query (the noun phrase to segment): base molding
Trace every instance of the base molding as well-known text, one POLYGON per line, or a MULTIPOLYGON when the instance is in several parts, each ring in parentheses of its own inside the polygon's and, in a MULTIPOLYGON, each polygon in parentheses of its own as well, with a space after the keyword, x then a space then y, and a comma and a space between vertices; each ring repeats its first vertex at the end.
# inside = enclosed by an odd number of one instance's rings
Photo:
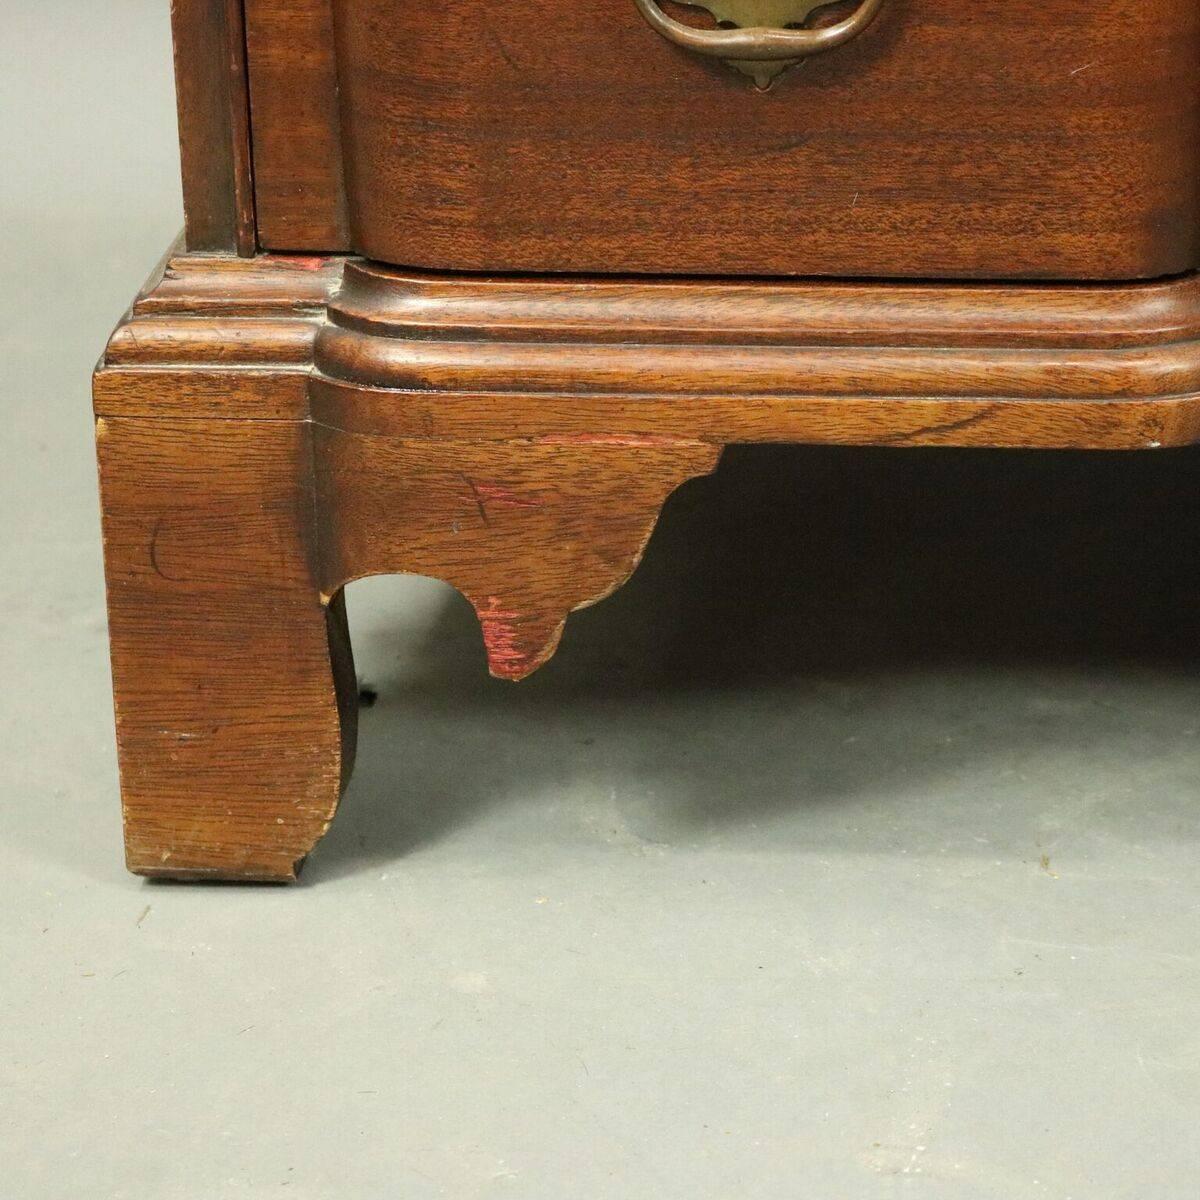
POLYGON ((721 444, 748 442, 1104 448, 1131 449, 1190 444, 1200 438, 1200 276, 1148 284, 1052 286, 795 282, 629 281, 436 277, 350 260, 315 343, 314 420, 384 436, 519 436, 580 435, 696 437, 721 444))
POLYGON ((519 680, 551 658, 569 613, 608 596, 636 569, 666 497, 685 481, 713 470, 725 445, 737 442, 1124 449, 1182 446, 1200 441, 1200 277, 1119 286, 994 286, 467 278, 406 272, 344 258, 171 256, 116 331, 94 379, 118 731, 129 867, 139 873, 184 878, 289 879, 331 821, 354 755, 353 669, 339 596, 352 579, 402 571, 446 579, 475 605, 493 674, 519 680))

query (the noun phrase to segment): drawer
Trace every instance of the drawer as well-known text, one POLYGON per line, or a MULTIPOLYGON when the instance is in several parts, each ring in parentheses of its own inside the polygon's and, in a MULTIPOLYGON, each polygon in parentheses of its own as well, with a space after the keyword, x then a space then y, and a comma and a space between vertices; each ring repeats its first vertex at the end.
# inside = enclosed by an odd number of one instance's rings
POLYGON ((780 64, 736 65, 676 43, 734 33, 711 15, 803 14, 812 0, 713 0, 708 7, 634 0, 293 0, 246 0, 256 167, 262 240, 275 249, 350 249, 389 263, 439 269, 716 275, 1076 279, 1156 277, 1189 270, 1200 262, 1200 7, 1195 0, 849 0, 816 8, 796 34, 861 25, 842 44, 794 63, 763 88, 780 64))

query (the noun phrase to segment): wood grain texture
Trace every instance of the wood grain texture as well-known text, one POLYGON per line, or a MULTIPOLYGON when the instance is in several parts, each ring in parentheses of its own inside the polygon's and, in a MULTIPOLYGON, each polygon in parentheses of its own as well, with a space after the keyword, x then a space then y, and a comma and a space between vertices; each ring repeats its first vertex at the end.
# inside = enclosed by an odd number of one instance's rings
POLYGON ((187 248, 196 251, 222 251, 251 256, 257 247, 243 22, 241 0, 171 0, 187 248))
POLYGON ((299 422, 220 421, 102 418, 97 426, 115 700, 128 866, 137 873, 166 877, 289 880, 331 821, 352 759, 354 725, 353 674, 341 605, 323 606, 314 577, 310 543, 312 523, 311 458, 307 427, 299 422))
POLYGON ((1195 276, 1160 284, 1035 287, 1001 286, 480 279, 426 276, 351 261, 315 345, 320 378, 311 391, 316 421, 375 435, 442 437, 642 436, 699 438, 715 442, 784 441, 859 444, 1141 448, 1192 443, 1200 426, 1200 287, 1195 276))
POLYGON ((96 416, 241 418, 306 420, 309 412, 308 387, 313 345, 329 297, 341 278, 342 260, 261 255, 251 260, 179 253, 177 249, 167 255, 110 339, 102 367, 92 383, 96 416))
POLYGON ((331 0, 244 0, 252 113, 257 215, 260 242, 265 248, 284 251, 344 251, 350 248, 343 170, 331 0))
POLYGON ((534 672, 553 655, 570 612, 602 601, 626 581, 640 561, 666 498, 684 481, 714 469, 721 449, 697 440, 665 437, 465 441, 376 437, 318 425, 314 441, 323 586, 333 594, 353 579, 372 574, 409 573, 432 576, 451 583, 473 604, 480 621, 491 674, 516 681, 534 672))
POLYGON ((323 598, 315 554, 311 436, 306 389, 317 322, 342 265, 314 260, 240 259, 170 253, 114 334, 94 381, 115 702, 128 865, 139 874, 178 878, 289 880, 327 827, 351 768, 357 714, 352 660, 341 597, 323 598))
POLYGON ((518 16, 488 0, 452 0, 433 9, 399 0, 334 0, 353 249, 375 259, 436 269, 710 275, 1045 279, 1139 278, 1182 272, 1200 263, 1200 7, 1192 0, 889 0, 871 28, 848 46, 806 62, 764 95, 737 73, 673 46, 648 27, 631 2, 525 0, 518 16))
POLYGON ((152 316, 229 315, 240 317, 271 316, 322 316, 329 296, 341 280, 343 261, 316 256, 278 256, 264 253, 247 260, 173 252, 169 253, 133 304, 134 317, 152 316))
POLYGON ((352 761, 356 705, 341 589, 363 575, 409 571, 448 580, 476 606, 492 673, 516 680, 552 655, 569 613, 609 595, 637 566, 665 498, 684 481, 711 470, 730 441, 825 441, 839 444, 1142 447, 1200 442, 1200 283, 1195 276, 1161 284, 1051 287, 493 279, 406 273, 347 259, 170 255, 115 334, 94 381, 115 690, 128 863, 138 873, 185 878, 290 879, 330 822, 352 761))

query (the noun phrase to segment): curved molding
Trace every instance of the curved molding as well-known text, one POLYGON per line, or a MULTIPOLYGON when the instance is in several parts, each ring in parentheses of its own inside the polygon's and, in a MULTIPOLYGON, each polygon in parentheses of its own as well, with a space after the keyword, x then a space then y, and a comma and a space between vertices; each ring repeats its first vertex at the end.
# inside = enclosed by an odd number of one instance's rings
POLYGON ((424 275, 351 260, 315 345, 314 419, 338 426, 394 436, 539 436, 557 433, 698 437, 720 443, 755 441, 1122 448, 1189 444, 1200 438, 1200 276, 1149 284, 1057 286, 925 285, 471 278, 424 275))
POLYGON ((262 256, 247 260, 218 255, 172 253, 163 261, 109 341, 101 367, 257 367, 310 371, 315 341, 330 298, 342 277, 342 259, 262 256))
POLYGON ((1034 285, 703 281, 449 276, 405 271, 350 259, 330 315, 336 326, 385 336, 425 337, 449 340, 616 342, 740 345, 867 345, 871 346, 1108 348, 1200 339, 1200 274, 1150 284, 1034 285))
POLYGON ((673 399, 682 396, 876 397, 884 401, 935 396, 951 399, 1022 397, 1041 399, 1140 399, 1200 394, 1200 343, 1189 342, 1109 351, 1086 349, 1023 349, 812 346, 605 345, 428 341, 363 336, 326 326, 318 337, 318 360, 325 374, 342 381, 395 390, 444 393, 615 394, 673 399))
POLYGON ((341 279, 345 263, 344 258, 330 257, 260 255, 250 260, 217 255, 171 253, 165 258, 130 310, 134 317, 196 315, 255 316, 321 315, 341 279))
POLYGON ((97 380, 96 403, 100 416, 135 412, 304 419, 377 436, 474 438, 603 436, 854 444, 1128 448, 1186 445, 1200 440, 1200 275, 1152 283, 1078 286, 483 278, 408 272, 351 259, 261 256, 255 259, 176 254, 168 258, 113 337, 97 380))

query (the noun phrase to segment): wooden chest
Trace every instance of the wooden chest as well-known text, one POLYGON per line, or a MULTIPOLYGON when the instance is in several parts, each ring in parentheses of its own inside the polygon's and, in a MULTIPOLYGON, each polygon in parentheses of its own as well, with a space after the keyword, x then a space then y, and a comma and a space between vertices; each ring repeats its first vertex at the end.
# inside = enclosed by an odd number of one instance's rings
POLYGON ((187 231, 114 334, 94 381, 127 858, 136 872, 184 878, 289 879, 329 825, 352 767, 357 708, 342 592, 363 575, 405 571, 448 580, 475 606, 491 672, 517 681, 551 658, 570 612, 605 598, 637 567, 666 496, 740 442, 1152 450, 1200 441, 1200 12, 1195 0, 617 0, 173 0, 187 231))

